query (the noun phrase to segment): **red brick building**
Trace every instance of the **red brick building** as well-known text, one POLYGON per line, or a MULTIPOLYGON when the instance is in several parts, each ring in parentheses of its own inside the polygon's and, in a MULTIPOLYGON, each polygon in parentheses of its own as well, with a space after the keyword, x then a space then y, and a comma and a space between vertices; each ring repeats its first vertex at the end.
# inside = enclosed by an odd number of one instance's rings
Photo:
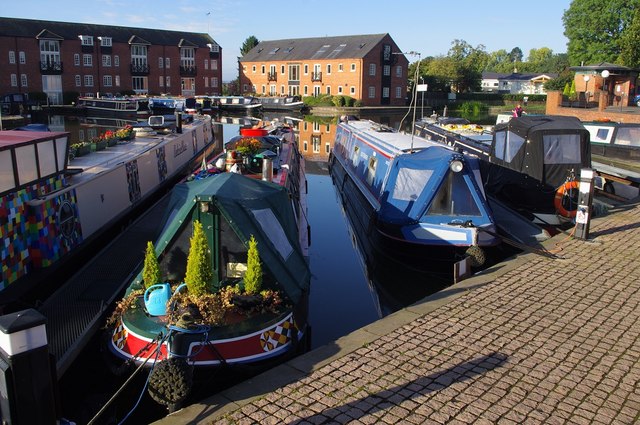
POLYGON ((141 95, 162 93, 187 96, 205 94, 220 94, 222 90, 222 49, 208 34, 127 27, 8 18, 0 18, 0 57, 3 64, 0 68, 0 94, 16 93, 45 92, 52 104, 62 104, 63 92, 77 92, 84 96, 106 95, 132 91, 141 95))
POLYGON ((333 95, 345 95, 362 101, 363 106, 393 105, 398 106, 405 105, 408 61, 389 34, 378 34, 374 35, 362 35, 262 41, 239 60, 240 64, 240 81, 241 89, 245 94, 254 93, 260 95, 289 95, 316 96, 328 94, 333 95))

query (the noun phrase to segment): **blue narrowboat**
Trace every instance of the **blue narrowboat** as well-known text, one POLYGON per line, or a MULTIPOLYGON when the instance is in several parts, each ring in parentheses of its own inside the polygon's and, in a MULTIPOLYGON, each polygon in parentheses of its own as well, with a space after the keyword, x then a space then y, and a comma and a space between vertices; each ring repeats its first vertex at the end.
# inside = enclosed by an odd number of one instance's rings
POLYGON ((487 203, 481 181, 478 158, 414 135, 402 133, 368 120, 343 120, 338 126, 333 150, 330 159, 330 166, 339 191, 351 201, 358 204, 359 218, 369 230, 370 236, 396 255, 404 255, 418 261, 439 261, 449 263, 470 256, 472 265, 482 265, 486 257, 486 248, 496 246, 499 241, 491 210, 487 203))

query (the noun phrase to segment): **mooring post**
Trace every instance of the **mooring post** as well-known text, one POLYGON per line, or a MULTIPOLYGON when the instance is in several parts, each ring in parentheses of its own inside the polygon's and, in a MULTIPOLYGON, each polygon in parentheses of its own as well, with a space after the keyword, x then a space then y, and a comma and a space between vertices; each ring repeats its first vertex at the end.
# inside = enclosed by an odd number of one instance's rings
POLYGON ((0 413, 3 423, 15 425, 40 424, 56 424, 56 387, 55 368, 49 353, 45 326, 46 318, 35 309, 28 309, 0 317, 0 413))
POLYGON ((578 206, 576 214, 576 223, 575 238, 588 239, 592 208, 594 186, 595 174, 592 169, 582 169, 580 176, 578 202, 578 206))

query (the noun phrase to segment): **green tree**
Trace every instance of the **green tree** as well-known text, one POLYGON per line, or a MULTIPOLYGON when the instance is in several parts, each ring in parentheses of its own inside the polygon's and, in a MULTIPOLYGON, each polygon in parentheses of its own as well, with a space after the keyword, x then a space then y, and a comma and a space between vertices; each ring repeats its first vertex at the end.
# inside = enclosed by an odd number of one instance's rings
POLYGON ((190 246, 187 261, 187 267, 185 280, 189 293, 198 296, 210 292, 210 285, 213 275, 207 241, 202 224, 196 220, 193 223, 193 233, 190 239, 190 246))
POLYGON ((512 66, 508 52, 504 48, 496 51, 489 53, 489 58, 484 70, 491 72, 508 73, 512 66))
POLYGON ((434 76, 441 81, 445 81, 450 84, 453 91, 460 93, 468 91, 472 91, 479 90, 481 86, 481 74, 488 63, 490 58, 482 44, 474 48, 464 40, 457 39, 452 42, 452 46, 448 52, 447 56, 442 56, 434 58, 428 63, 428 75, 434 76))
POLYGON ((522 50, 518 47, 514 47, 509 54, 510 59, 512 63, 522 62, 524 57, 522 50))
POLYGON ((249 243, 247 265, 247 269, 244 275, 244 288, 246 293, 252 295, 258 294, 261 289, 263 273, 262 272, 262 268, 257 247, 257 242, 252 234, 249 243))
POLYGON ((627 29, 624 33, 621 39, 621 51, 618 60, 619 64, 632 68, 640 68, 640 10, 636 9, 633 15, 632 21, 627 29))
POLYGON ((600 62, 616 62, 621 55, 623 35, 631 23, 635 11, 640 5, 640 0, 573 0, 568 9, 563 13, 564 34, 568 39, 567 51, 571 65, 602 63, 600 62))
POLYGON ((244 41, 240 50, 242 56, 246 55, 249 51, 259 44, 259 41, 255 36, 251 35, 244 41))
POLYGON ((143 269, 143 284, 145 288, 149 287, 160 282, 161 278, 161 274, 158 261, 153 243, 150 241, 148 241, 145 254, 143 269))

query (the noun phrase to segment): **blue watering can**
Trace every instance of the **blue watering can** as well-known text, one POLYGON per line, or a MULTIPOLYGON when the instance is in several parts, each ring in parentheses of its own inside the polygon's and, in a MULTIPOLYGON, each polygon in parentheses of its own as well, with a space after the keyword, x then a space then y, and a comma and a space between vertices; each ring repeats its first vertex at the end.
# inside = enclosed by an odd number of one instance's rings
MULTIPOLYGON (((162 284, 155 284, 146 289, 144 296, 145 307, 151 316, 162 316, 167 314, 167 303, 171 296, 171 287, 167 282, 162 284)), ((174 293, 176 293, 187 285, 183 283, 177 287, 174 293)))

